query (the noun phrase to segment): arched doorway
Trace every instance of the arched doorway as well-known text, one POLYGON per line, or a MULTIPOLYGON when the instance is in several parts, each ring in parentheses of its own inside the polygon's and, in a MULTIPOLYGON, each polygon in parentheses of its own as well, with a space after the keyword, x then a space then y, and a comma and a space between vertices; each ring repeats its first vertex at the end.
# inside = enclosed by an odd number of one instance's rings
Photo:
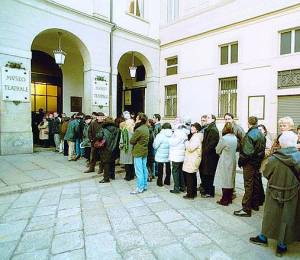
POLYGON ((117 95, 117 113, 118 115, 123 111, 127 110, 136 114, 140 112, 145 112, 145 98, 146 94, 148 71, 150 75, 151 69, 149 63, 145 57, 141 54, 137 52, 126 52, 120 59, 118 65, 117 95), (136 74, 135 78, 130 77, 129 67, 133 64, 133 61, 136 68, 136 74))

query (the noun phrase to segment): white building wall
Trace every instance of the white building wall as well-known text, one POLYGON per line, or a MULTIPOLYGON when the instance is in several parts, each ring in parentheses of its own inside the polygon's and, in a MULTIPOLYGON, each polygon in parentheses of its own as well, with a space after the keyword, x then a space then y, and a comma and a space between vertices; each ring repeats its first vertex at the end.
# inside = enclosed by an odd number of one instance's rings
MULTIPOLYGON (((295 1, 278 1, 272 5, 264 1, 265 5, 256 3, 257 10, 247 8, 245 1, 233 1, 232 3, 203 15, 178 22, 162 29, 161 34, 162 43, 161 50, 161 100, 165 100, 163 90, 165 85, 178 83, 178 115, 184 117, 191 117, 192 121, 199 120, 201 115, 209 112, 218 114, 218 84, 219 78, 237 76, 238 80, 238 119, 244 128, 247 128, 248 107, 248 96, 265 95, 265 120, 261 120, 271 132, 275 133, 277 128, 277 96, 287 94, 300 94, 300 89, 277 90, 277 71, 300 68, 299 60, 300 53, 280 56, 280 30, 299 27, 300 5, 295 6, 268 15, 264 15, 251 20, 243 21, 226 27, 216 28, 217 23, 214 19, 207 19, 211 17, 220 16, 235 19, 239 14, 232 16, 225 15, 229 10, 231 5, 240 6, 244 18, 261 12, 272 11, 295 3, 295 1), (228 43, 238 41, 239 53, 239 63, 224 65, 220 65, 220 50, 219 45, 228 43), (165 59, 178 54, 178 75, 166 77, 166 71, 165 59), (207 21, 195 26, 195 21, 204 21, 205 17, 207 21), (183 38, 188 34, 197 33, 193 37, 183 38), (206 31, 207 28, 215 29, 211 31, 206 31), (188 29, 182 30, 183 26, 188 29), (220 13, 221 9, 225 12, 220 13), (244 10, 241 5, 245 6, 244 10)), ((222 119, 218 126, 223 127, 222 119)), ((162 106, 161 113, 165 110, 162 106)))

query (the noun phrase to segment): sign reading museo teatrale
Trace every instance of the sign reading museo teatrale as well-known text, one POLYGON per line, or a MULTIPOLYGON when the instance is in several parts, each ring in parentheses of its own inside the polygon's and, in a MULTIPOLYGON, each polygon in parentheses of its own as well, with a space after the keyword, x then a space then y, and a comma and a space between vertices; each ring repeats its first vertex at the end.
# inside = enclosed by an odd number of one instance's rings
POLYGON ((109 106, 109 85, 107 80, 103 77, 96 77, 95 80, 93 87, 93 97, 92 101, 93 105, 104 106, 104 107, 109 106))
POLYGON ((29 76, 29 72, 25 70, 21 69, 18 69, 3 67, 1 71, 2 77, 1 75, 2 81, 1 80, 2 90, 2 99, 6 101, 11 101, 30 102, 29 76))

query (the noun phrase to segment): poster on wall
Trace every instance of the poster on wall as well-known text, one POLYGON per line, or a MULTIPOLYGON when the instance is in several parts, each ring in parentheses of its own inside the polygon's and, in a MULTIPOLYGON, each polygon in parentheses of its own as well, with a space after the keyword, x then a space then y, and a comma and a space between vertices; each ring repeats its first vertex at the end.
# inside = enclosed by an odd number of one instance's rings
POLYGON ((95 79, 93 87, 93 92, 92 97, 93 95, 92 101, 93 105, 106 107, 109 106, 109 86, 108 81, 103 77, 99 77, 99 76, 95 78, 95 79))
POLYGON ((71 98, 70 102, 71 106, 71 112, 82 112, 82 97, 78 97, 73 96, 69 97, 71 98))
POLYGON ((264 120, 265 112, 265 96, 249 96, 248 99, 248 117, 253 116, 254 116, 261 120, 264 120))
POLYGON ((131 102, 131 90, 127 90, 126 92, 125 90, 125 96, 124 94, 125 100, 125 105, 130 105, 128 106, 132 105, 131 102))
POLYGON ((29 71, 23 69, 19 69, 4 67, 2 67, 1 72, 2 97, 3 100, 8 101, 30 102, 30 92, 29 75, 29 71))

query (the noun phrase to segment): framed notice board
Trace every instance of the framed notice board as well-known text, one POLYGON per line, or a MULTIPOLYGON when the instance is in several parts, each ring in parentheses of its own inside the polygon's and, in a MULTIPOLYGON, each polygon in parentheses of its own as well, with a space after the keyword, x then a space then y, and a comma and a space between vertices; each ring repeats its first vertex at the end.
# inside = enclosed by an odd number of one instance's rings
POLYGON ((71 112, 82 112, 82 97, 77 97, 71 96, 70 98, 71 112))

